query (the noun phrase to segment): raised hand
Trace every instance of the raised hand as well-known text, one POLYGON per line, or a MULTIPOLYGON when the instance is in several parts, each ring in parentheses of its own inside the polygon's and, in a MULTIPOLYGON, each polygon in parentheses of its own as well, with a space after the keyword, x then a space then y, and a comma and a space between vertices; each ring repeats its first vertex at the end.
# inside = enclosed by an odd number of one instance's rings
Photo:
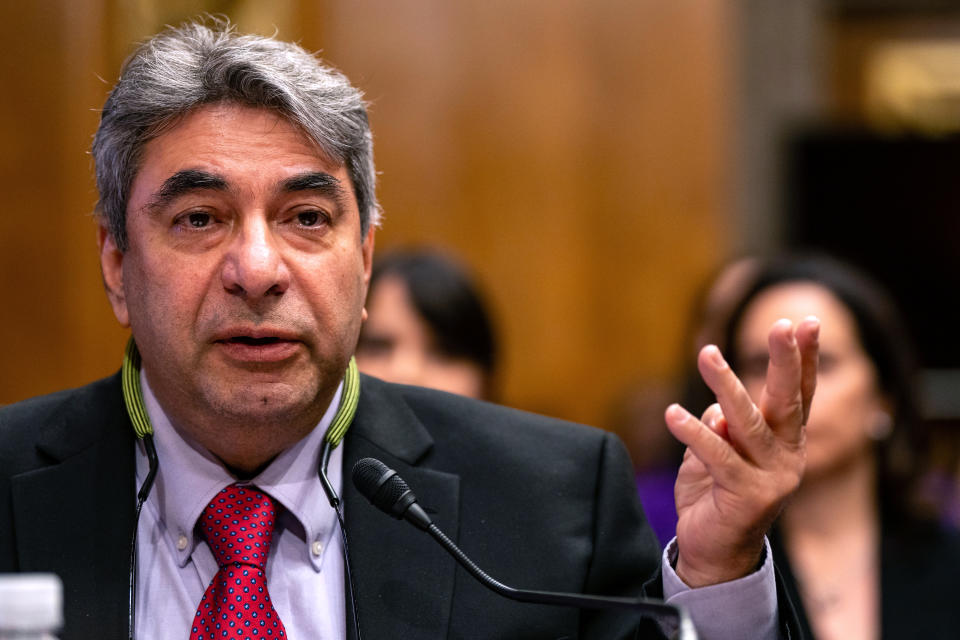
POLYGON ((763 548, 763 538, 787 498, 799 485, 805 462, 805 425, 816 383, 819 321, 811 316, 794 327, 789 320, 780 320, 772 326, 769 337, 770 362, 761 399, 756 405, 715 346, 705 346, 698 356, 698 367, 705 382, 716 395, 718 403, 710 407, 700 420, 675 403, 664 414, 670 432, 688 447, 675 487, 678 518, 677 537, 679 556, 676 569, 680 579, 693 588, 743 577, 758 568, 763 548))

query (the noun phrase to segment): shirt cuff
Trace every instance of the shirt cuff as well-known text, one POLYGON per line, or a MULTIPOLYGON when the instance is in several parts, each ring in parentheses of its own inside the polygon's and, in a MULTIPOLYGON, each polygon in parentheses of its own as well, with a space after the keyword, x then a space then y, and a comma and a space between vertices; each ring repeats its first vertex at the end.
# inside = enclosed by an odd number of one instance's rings
POLYGON ((759 640, 776 640, 779 635, 779 625, 775 575, 769 542, 765 539, 764 559, 758 570, 740 579, 699 588, 692 588, 686 585, 675 572, 674 565, 678 555, 675 537, 663 552, 662 563, 662 575, 665 601, 672 605, 683 607, 689 615, 701 640, 740 640, 744 638, 755 638, 759 640))

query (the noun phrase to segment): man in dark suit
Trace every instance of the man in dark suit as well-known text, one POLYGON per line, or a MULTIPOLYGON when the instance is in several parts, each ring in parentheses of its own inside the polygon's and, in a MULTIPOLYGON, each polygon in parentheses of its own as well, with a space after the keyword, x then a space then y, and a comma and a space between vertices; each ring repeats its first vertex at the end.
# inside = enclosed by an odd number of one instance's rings
POLYGON ((17 404, 0 412, 0 571, 55 571, 66 584, 66 639, 126 635, 128 543, 136 527, 135 631, 140 638, 207 638, 210 625, 270 624, 297 637, 354 637, 353 607, 366 638, 621 637, 651 630, 622 617, 508 602, 477 585, 421 532, 374 512, 341 477, 362 456, 380 457, 404 475, 440 526, 498 578, 523 587, 627 595, 665 595, 690 609, 705 638, 790 636, 790 615, 778 617, 773 571, 763 535, 803 471, 803 424, 815 382, 817 321, 777 323, 771 331, 771 362, 766 395, 756 407, 714 347, 700 353, 700 370, 720 401, 700 421, 674 404, 665 413, 669 429, 690 448, 677 484, 678 537, 662 559, 636 500, 625 451, 612 435, 432 391, 355 378, 351 359, 362 320, 378 219, 370 132, 362 98, 349 82, 295 45, 190 23, 152 38, 131 57, 105 105, 93 147, 100 198, 100 257, 107 294, 117 318, 134 337, 122 374, 87 387, 17 404), (254 499, 255 522, 223 536, 265 534, 260 560, 225 556, 207 522, 254 499), (317 467, 344 498, 355 602, 350 593, 333 511, 326 506, 317 467), (148 483, 155 448, 160 468, 136 525, 134 489, 148 483))

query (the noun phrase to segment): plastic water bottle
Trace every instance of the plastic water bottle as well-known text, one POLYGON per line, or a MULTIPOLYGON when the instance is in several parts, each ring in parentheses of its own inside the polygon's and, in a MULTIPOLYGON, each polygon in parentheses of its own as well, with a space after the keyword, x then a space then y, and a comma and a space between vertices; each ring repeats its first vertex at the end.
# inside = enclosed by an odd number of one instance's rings
POLYGON ((63 623, 62 583, 59 577, 53 574, 37 573, 24 573, 22 574, 0 574, 0 640, 54 640, 63 623))

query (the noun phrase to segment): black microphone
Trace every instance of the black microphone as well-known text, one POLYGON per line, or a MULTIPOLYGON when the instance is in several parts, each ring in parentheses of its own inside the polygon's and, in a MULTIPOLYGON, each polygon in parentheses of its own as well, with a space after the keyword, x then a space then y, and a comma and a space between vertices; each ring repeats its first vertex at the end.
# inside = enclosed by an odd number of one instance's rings
POLYGON ((362 458, 353 467, 353 482, 358 489, 374 506, 397 519, 406 519, 421 529, 428 531, 433 522, 416 502, 416 498, 404 480, 382 462, 374 458, 362 458))
POLYGON ((419 528, 428 532, 475 578, 489 589, 502 596, 522 602, 596 609, 626 609, 648 616, 658 621, 671 620, 675 625, 676 633, 673 637, 679 640, 696 640, 697 636, 692 623, 684 609, 655 600, 517 589, 503 584, 487 574, 472 561, 434 524, 426 513, 417 503, 415 495, 404 480, 380 460, 368 457, 358 460, 354 466, 352 476, 355 487, 377 508, 397 519, 406 519, 419 528))

